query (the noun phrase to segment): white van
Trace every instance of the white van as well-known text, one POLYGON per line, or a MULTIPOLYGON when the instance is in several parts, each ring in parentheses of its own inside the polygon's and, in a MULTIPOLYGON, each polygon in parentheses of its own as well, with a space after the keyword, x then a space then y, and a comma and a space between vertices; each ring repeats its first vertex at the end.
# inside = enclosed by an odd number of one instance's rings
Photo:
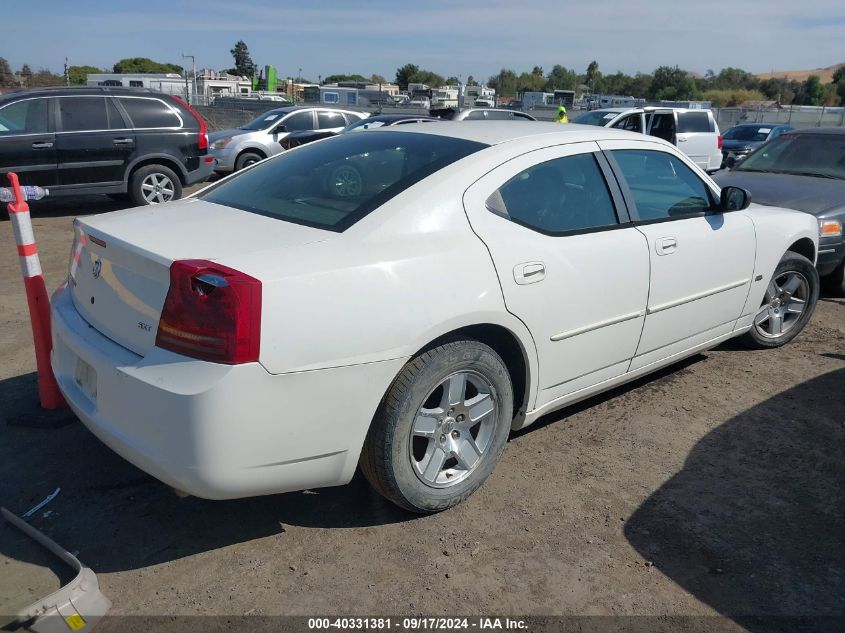
POLYGON ((629 109, 613 108, 590 111, 574 119, 572 123, 602 126, 638 132, 658 137, 668 141, 677 146, 705 171, 712 172, 719 170, 722 162, 722 137, 711 110, 650 107, 629 109))

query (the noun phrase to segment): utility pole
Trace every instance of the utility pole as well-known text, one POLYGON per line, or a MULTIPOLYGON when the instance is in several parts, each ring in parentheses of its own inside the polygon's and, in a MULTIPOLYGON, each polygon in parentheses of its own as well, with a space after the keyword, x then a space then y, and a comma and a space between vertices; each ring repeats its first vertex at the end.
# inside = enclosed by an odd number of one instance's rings
MULTIPOLYGON (((192 83, 193 87, 193 101, 195 105, 196 103, 197 84, 196 79, 196 70, 195 55, 187 55, 183 53, 182 56, 183 59, 188 58, 192 59, 192 75, 193 79, 192 83)), ((191 97, 189 97, 188 102, 190 105, 191 101, 191 97)), ((187 76, 186 74, 186 91, 187 89, 187 76)))
POLYGON ((70 86, 69 73, 68 59, 69 58, 65 57, 64 68, 64 75, 66 86, 70 86))

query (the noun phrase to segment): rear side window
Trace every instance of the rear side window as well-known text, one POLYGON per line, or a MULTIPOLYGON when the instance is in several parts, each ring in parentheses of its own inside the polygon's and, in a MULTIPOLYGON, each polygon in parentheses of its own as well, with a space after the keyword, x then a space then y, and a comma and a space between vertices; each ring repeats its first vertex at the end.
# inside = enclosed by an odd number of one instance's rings
POLYGON ((593 154, 581 154, 556 159, 538 164, 514 176, 488 198, 487 207, 492 212, 544 233, 556 234, 602 228, 617 224, 618 220, 609 190, 593 154))
POLYGON ((344 127, 346 125, 346 121, 341 113, 326 111, 318 111, 317 114, 318 129, 324 129, 344 127))
POLYGON ((343 134, 318 143, 308 144, 263 162, 209 188, 199 196, 203 200, 286 221, 339 232, 344 230, 407 188, 446 166, 488 146, 480 143, 442 136, 405 132, 374 131, 360 134, 343 134))
POLYGON ((44 133, 49 131, 48 103, 47 99, 38 98, 34 99, 27 99, 15 102, 0 108, 0 135, 29 134, 44 133))
POLYGON ((694 215, 709 211, 711 207, 711 197, 707 186, 690 168, 677 158, 665 152, 645 150, 615 150, 611 152, 619 166, 634 200, 639 219, 643 221, 663 220, 681 216, 694 215))
POLYGON ((118 97, 119 101, 128 114, 135 128, 179 128, 183 125, 180 117, 162 101, 158 99, 133 97, 118 97))
POLYGON ((106 130, 110 129, 108 113, 106 108, 107 102, 106 98, 93 96, 86 97, 62 97, 58 99, 61 125, 61 131, 87 131, 106 130))
POLYGON ((710 117, 707 112, 682 112, 678 114, 678 133, 690 133, 711 132, 715 131, 711 127, 710 117))

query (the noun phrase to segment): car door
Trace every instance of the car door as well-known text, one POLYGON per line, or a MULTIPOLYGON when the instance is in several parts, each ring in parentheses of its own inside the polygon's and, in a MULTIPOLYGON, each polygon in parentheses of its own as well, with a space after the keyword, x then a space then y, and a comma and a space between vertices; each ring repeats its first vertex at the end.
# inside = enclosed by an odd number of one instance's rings
POLYGON ((507 309, 525 323, 534 337, 540 363, 537 407, 625 373, 635 352, 643 324, 648 291, 649 261, 645 237, 629 223, 618 189, 596 142, 584 142, 550 147, 515 157, 481 178, 465 192, 464 205, 473 228, 487 246, 499 277, 507 309))
POLYGON ((696 111, 677 112, 676 119, 676 143, 679 149, 689 156, 698 166, 705 170, 710 169, 710 157, 719 154, 717 136, 711 125, 711 120, 708 110, 696 111))
POLYGON ((648 242, 651 272, 647 313, 640 343, 631 366, 631 371, 670 357, 731 331, 742 310, 749 292, 755 259, 756 240, 752 220, 742 212, 723 213, 716 210, 718 202, 715 193, 690 165, 664 147, 655 143, 627 141, 604 141, 599 143, 606 152, 625 194, 632 221, 648 242))
POLYGON ((110 97, 91 95, 57 97, 57 125, 56 144, 58 164, 58 185, 65 186, 116 183, 122 183, 130 155, 134 152, 135 134, 127 128, 125 121, 110 97))
POLYGON ((648 135, 657 137, 676 145, 676 123, 674 111, 666 109, 660 110, 653 110, 646 113, 646 129, 648 135))
MULTIPOLYGON (((55 176, 57 163, 54 134, 50 109, 51 100, 46 98, 26 98, 0 106, 0 174, 15 172, 19 177, 21 184, 48 187, 56 184, 55 176)), ((1 179, 0 186, 6 186, 5 178, 1 179)))

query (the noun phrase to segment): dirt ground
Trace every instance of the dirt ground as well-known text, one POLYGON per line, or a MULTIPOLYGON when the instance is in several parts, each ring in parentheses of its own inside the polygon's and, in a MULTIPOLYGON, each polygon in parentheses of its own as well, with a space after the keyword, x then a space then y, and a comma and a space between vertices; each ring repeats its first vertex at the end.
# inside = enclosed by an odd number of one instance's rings
MULTIPOLYGON (((513 435, 493 476, 468 502, 436 516, 416 517, 395 508, 375 494, 358 475, 349 486, 229 502, 182 499, 111 452, 76 421, 53 430, 11 426, 6 421, 31 412, 37 400, 31 337, 11 228, 3 214, 0 227, 0 504, 21 514, 59 486, 62 492, 31 521, 93 568, 117 615, 415 615, 485 615, 656 616, 649 630, 769 630, 775 625, 759 616, 845 617, 845 300, 823 298, 808 329, 793 343, 777 351, 750 352, 728 344, 629 386, 542 419, 532 428, 513 435), (667 616, 729 616, 687 620, 680 627, 667 616)), ((118 208, 106 198, 90 197, 72 201, 54 200, 34 206, 34 224, 49 288, 65 276, 73 216, 118 208)), ((34 593, 52 574, 7 526, 0 526, 0 608, 34 593)), ((839 627, 843 620, 812 620, 808 627, 839 627)))

